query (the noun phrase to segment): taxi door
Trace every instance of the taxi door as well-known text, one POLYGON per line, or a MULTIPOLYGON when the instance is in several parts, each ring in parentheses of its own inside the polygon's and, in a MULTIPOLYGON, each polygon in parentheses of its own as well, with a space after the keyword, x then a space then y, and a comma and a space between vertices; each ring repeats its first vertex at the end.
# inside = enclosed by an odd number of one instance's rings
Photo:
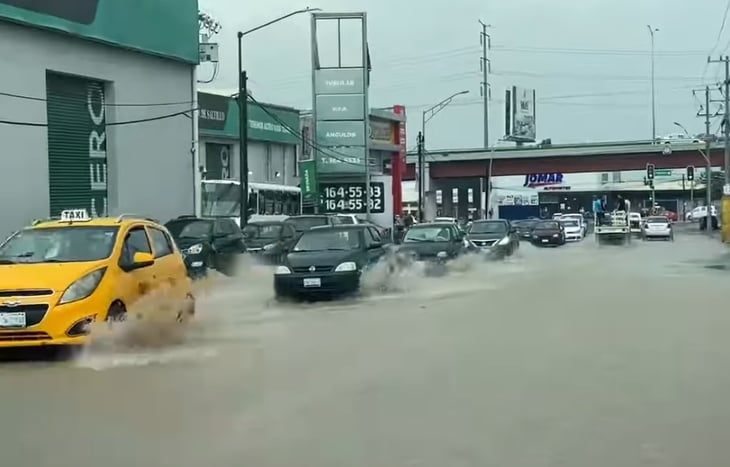
POLYGON ((117 296, 125 305, 127 309, 136 302, 144 295, 150 291, 155 280, 155 265, 136 268, 132 268, 134 254, 138 252, 152 254, 152 248, 144 226, 140 225, 132 225, 124 234, 118 261, 119 273, 117 282, 117 296))
POLYGON ((152 243, 153 254, 155 259, 154 270, 154 278, 158 286, 168 286, 174 289, 178 289, 186 284, 188 279, 186 268, 181 256, 175 252, 173 241, 167 233, 158 228, 148 225, 146 228, 152 243))

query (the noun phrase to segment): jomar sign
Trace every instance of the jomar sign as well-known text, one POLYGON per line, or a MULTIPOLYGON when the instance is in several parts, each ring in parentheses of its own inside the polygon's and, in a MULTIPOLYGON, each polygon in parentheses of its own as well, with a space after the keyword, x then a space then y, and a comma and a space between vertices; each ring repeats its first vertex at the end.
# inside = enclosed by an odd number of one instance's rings
POLYGON ((525 180, 522 186, 532 188, 537 187, 541 187, 553 185, 561 185, 564 181, 564 175, 561 173, 534 173, 525 175, 525 180))

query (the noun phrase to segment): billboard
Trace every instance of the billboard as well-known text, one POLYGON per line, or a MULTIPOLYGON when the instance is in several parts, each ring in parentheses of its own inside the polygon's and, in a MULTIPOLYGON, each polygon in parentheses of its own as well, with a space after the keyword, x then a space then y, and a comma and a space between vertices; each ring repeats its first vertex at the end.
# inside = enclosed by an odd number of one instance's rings
POLYGON ((4 20, 34 27, 42 28, 112 45, 195 64, 199 60, 198 39, 198 0, 0 0, 0 22, 4 20))
MULTIPOLYGON (((316 150, 317 172, 320 177, 348 175, 365 176, 370 132, 368 105, 368 62, 366 58, 367 43, 366 36, 366 13, 314 13, 312 17, 311 27, 312 41, 312 77, 313 112, 312 131, 316 150), (318 24, 322 23, 336 26, 336 37, 327 38, 333 43, 342 44, 342 33, 341 22, 356 24, 359 31, 355 34, 355 29, 349 29, 348 42, 356 42, 360 45, 358 53, 337 48, 335 57, 327 57, 324 50, 319 50, 319 40, 325 40, 318 36, 318 24), (337 64, 337 66, 322 66, 323 63, 337 64), (348 62, 353 66, 344 66, 348 62)), ((326 28, 329 33, 335 32, 333 28, 326 28)))
POLYGON ((506 129, 505 134, 507 140, 518 142, 534 142, 536 138, 535 97, 535 90, 531 89, 514 86, 506 91, 505 123, 506 129))

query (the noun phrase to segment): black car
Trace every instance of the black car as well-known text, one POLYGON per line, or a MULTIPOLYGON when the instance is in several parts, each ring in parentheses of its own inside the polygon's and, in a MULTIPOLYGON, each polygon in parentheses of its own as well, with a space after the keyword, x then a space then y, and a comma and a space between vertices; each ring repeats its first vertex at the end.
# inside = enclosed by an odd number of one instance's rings
POLYGON ((359 224, 315 228, 302 233, 291 250, 286 256, 282 265, 277 268, 274 277, 274 289, 277 298, 311 298, 352 294, 359 290, 361 274, 365 268, 379 261, 385 253, 384 245, 376 229, 371 225, 359 224))
POLYGON ((519 238, 516 230, 507 220, 482 220, 473 222, 466 234, 466 239, 482 251, 497 258, 502 258, 512 255, 519 247, 519 238))
POLYGON ((511 224, 516 230, 517 235, 522 239, 529 240, 532 235, 532 231, 537 223, 539 222, 539 219, 526 219, 524 220, 520 220, 512 221, 511 224))
POLYGON ((463 254, 469 250, 469 243, 465 241, 465 234, 453 223, 440 222, 438 223, 416 224, 408 230, 399 249, 398 253, 407 257, 414 261, 421 261, 438 264, 443 264, 463 254))
POLYGON ((335 215, 318 215, 302 215, 289 217, 283 222, 293 227, 298 234, 309 230, 314 227, 327 226, 341 225, 342 223, 341 219, 335 215))
POLYGON ((565 232, 562 223, 556 220, 546 220, 538 222, 533 230, 531 240, 534 245, 539 246, 555 246, 564 245, 566 242, 565 232))
POLYGON ((227 218, 203 218, 192 216, 181 216, 175 219, 168 221, 165 225, 174 238, 184 257, 186 266, 191 277, 201 277, 206 275, 209 268, 231 276, 234 272, 236 259, 246 251, 243 234, 234 220, 227 218))
POLYGON ((258 257, 265 262, 273 264, 279 264, 285 255, 293 245, 298 235, 293 226, 282 221, 261 221, 257 222, 250 222, 244 227, 243 232, 248 253, 258 257))

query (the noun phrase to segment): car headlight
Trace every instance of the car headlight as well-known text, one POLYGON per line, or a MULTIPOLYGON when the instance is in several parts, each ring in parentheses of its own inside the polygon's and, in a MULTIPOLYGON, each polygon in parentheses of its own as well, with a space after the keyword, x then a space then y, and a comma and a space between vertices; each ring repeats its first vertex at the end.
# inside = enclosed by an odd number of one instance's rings
POLYGON ((186 254, 196 255, 201 253, 203 249, 203 245, 201 244, 196 244, 184 250, 186 254))
POLYGON ((498 243, 498 245, 503 246, 508 245, 510 241, 510 238, 506 236, 505 235, 498 243))
POLYGON ((286 266, 278 266, 275 271, 275 274, 280 275, 291 274, 291 270, 286 266))
POLYGON ((553 234, 553 238, 558 238, 559 236, 559 234, 553 234))
POLYGON ((270 250, 276 247, 278 245, 275 243, 270 243, 272 244, 268 244, 263 247, 263 250, 266 251, 270 250))
POLYGON ((436 254, 437 258, 446 258, 448 257, 448 253, 445 251, 441 251, 436 254))
POLYGON ((87 274, 74 282, 68 287, 60 299, 59 304, 64 304, 73 302, 87 298, 96 290, 106 270, 106 267, 102 268, 87 274))
POLYGON ((340 264, 335 268, 335 272, 350 272, 355 271, 357 270, 357 266, 355 262, 344 262, 340 264))

